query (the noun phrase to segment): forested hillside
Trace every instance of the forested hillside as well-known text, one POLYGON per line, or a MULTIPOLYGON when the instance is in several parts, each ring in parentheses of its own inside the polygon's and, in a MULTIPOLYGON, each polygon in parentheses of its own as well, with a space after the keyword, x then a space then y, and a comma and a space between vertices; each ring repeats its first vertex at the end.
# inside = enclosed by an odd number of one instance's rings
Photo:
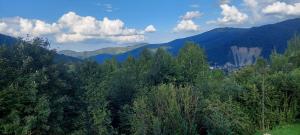
POLYGON ((193 42, 197 44, 204 49, 207 55, 208 61, 211 65, 215 64, 221 66, 227 63, 233 64, 237 66, 243 66, 249 63, 253 64, 255 60, 253 62, 252 58, 257 56, 252 53, 257 53, 261 56, 267 59, 274 49, 275 50, 280 53, 283 53, 287 46, 287 42, 286 41, 293 37, 293 35, 300 32, 300 18, 296 18, 273 24, 270 24, 256 27, 248 28, 234 28, 230 27, 226 28, 218 28, 196 35, 184 38, 174 40, 170 42, 158 44, 151 44, 137 48, 133 50, 123 53, 115 55, 109 54, 101 54, 91 57, 100 63, 102 63, 108 59, 115 57, 119 61, 125 61, 128 56, 132 56, 137 58, 143 50, 143 49, 147 48, 151 49, 164 48, 174 55, 178 55, 179 51, 184 45, 185 42, 193 42), (236 52, 241 60, 237 61, 235 59, 236 52), (236 51, 231 48, 237 48, 241 51, 236 51))
POLYGON ((197 45, 188 41, 175 57, 163 49, 159 49, 155 52, 146 49, 141 52, 138 58, 128 57, 126 61, 120 63, 113 59, 107 60, 102 65, 92 61, 62 62, 55 62, 54 58, 57 52, 48 50, 49 43, 41 39, 35 39, 31 42, 19 41, 12 46, 0 46, 0 135, 37 135, 44 134, 63 135, 67 134, 80 135, 132 134, 141 135, 163 134, 168 135, 181 135, 204 134, 223 135, 234 134, 251 135, 259 131, 264 132, 277 126, 295 122, 300 116, 300 37, 296 36, 288 42, 288 47, 283 54, 273 52, 268 61, 261 58, 257 60, 255 65, 249 66, 231 73, 225 73, 220 70, 210 70, 204 50, 197 45))
POLYGON ((12 37, 6 35, 0 34, 0 45, 6 44, 7 45, 11 45, 16 43, 16 39, 12 37))

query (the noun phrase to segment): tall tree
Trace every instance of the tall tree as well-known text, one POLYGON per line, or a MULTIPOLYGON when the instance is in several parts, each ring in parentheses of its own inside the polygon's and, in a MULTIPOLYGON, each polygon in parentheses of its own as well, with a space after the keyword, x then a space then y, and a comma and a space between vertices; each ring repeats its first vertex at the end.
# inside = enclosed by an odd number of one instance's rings
POLYGON ((195 83, 196 79, 199 78, 205 78, 208 70, 208 66, 205 54, 204 55, 204 50, 199 47, 200 46, 193 43, 189 42, 185 44, 185 45, 180 51, 177 58, 177 64, 178 62, 180 76, 179 81, 185 83, 195 83))

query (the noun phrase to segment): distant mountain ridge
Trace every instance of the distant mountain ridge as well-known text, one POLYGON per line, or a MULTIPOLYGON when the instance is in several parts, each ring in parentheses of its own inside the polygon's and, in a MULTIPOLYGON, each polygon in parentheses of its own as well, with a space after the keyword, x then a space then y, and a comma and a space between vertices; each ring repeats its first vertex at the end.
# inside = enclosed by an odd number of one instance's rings
POLYGON ((247 28, 219 28, 208 31, 201 34, 185 38, 175 40, 167 43, 157 44, 151 44, 123 53, 115 55, 109 54, 102 54, 90 57, 100 63, 104 62, 106 60, 114 57, 119 61, 123 61, 129 56, 137 57, 143 49, 148 48, 153 49, 161 47, 165 48, 174 55, 178 54, 179 49, 183 47, 184 43, 189 41, 194 42, 198 44, 205 49, 208 59, 211 64, 222 65, 230 63, 234 65, 241 66, 247 65, 253 63, 256 57, 261 56, 268 58, 272 51, 276 50, 277 52, 282 53, 287 46, 287 41, 293 37, 296 33, 300 33, 300 18, 297 18, 273 24, 265 25, 257 27, 247 28))
POLYGON ((70 50, 63 50, 58 52, 59 54, 63 54, 69 56, 78 58, 83 59, 87 58, 101 54, 105 54, 116 55, 122 53, 126 53, 124 52, 130 51, 137 48, 147 45, 147 43, 142 43, 138 44, 124 47, 109 47, 96 50, 92 51, 88 51, 78 52, 70 50))
POLYGON ((0 45, 11 45, 15 43, 17 41, 16 38, 9 36, 1 34, 0 35, 0 45))

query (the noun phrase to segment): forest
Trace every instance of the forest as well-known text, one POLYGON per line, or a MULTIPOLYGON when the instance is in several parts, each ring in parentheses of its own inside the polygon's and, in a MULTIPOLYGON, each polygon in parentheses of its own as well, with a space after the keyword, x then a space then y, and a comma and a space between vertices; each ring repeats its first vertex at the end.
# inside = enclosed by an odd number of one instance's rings
POLYGON ((41 135, 45 134, 56 135, 113 135, 117 134, 132 135, 192 135, 196 134, 223 135, 252 135, 260 131, 267 131, 277 126, 296 122, 300 117, 300 35, 295 35, 289 42, 285 53, 281 54, 274 51, 268 59, 260 58, 256 60, 256 64, 244 67, 233 72, 225 72, 221 70, 210 68, 204 49, 191 42, 186 43, 177 56, 173 56, 162 48, 155 51, 145 49, 138 58, 128 57, 126 61, 120 63, 114 59, 108 60, 101 64, 88 60, 76 62, 69 62, 55 61, 56 51, 48 49, 50 44, 46 39, 36 38, 31 41, 19 41, 13 45, 0 45, 0 135, 41 135))

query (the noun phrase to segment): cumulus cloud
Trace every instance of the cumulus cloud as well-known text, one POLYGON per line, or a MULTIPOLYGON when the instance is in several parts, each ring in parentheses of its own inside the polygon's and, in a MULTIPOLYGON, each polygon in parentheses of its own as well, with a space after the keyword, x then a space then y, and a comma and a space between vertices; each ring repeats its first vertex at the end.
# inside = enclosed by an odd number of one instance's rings
POLYGON ((88 36, 81 35, 76 33, 74 34, 69 34, 61 33, 63 34, 59 34, 55 35, 56 41, 59 43, 63 43, 69 41, 75 42, 82 41, 89 38, 88 36))
POLYGON ((191 20, 181 20, 173 30, 176 32, 192 32, 199 31, 200 29, 200 27, 191 20))
MULTIPOLYGON (((16 36, 24 36, 28 34, 34 36, 42 36, 49 35, 53 37, 56 42, 60 43, 73 42, 77 42, 84 41, 90 39, 94 39, 105 40, 115 42, 140 42, 144 40, 144 34, 143 30, 138 30, 130 28, 126 28, 124 22, 118 19, 112 20, 106 17, 103 18, 103 20, 99 20, 91 16, 80 16, 73 12, 68 12, 60 17, 57 22, 53 23, 47 23, 43 21, 34 19, 28 19, 19 17, 9 18, 5 18, 0 21, 0 32, 6 34, 16 36)), ((148 32, 152 31, 156 28, 150 26, 148 29, 148 32)))
POLYGON ((58 28, 56 23, 49 24, 43 21, 34 19, 32 20, 19 17, 14 17, 16 18, 11 18, 3 19, 3 21, 0 21, 0 32, 11 35, 16 36, 24 36, 27 34, 33 35, 34 36, 38 36, 43 35, 52 34, 59 31, 59 28, 58 28))
POLYGON ((152 25, 150 25, 146 27, 144 31, 147 32, 151 33, 156 31, 156 28, 152 25))
POLYGON ((241 24, 245 22, 248 18, 248 15, 239 11, 235 6, 231 6, 227 4, 223 4, 219 6, 222 10, 221 14, 222 16, 222 17, 217 19, 217 21, 211 21, 207 23, 214 23, 222 25, 228 25, 237 24, 241 24))
POLYGON ((191 11, 187 12, 184 16, 180 17, 184 20, 191 20, 197 18, 199 18, 202 14, 198 11, 191 11))
POLYGON ((65 36, 63 36, 56 41, 61 42, 78 41, 82 41, 88 39, 109 39, 114 41, 127 42, 131 40, 129 39, 133 39, 133 42, 139 41, 143 41, 144 39, 142 33, 135 29, 131 29, 125 28, 124 24, 121 20, 117 19, 115 20, 111 20, 105 17, 103 20, 97 20, 96 18, 89 16, 84 17, 80 16, 73 12, 69 12, 61 17, 58 22, 60 28, 67 29, 67 33, 70 33, 68 34, 61 34, 65 36))
POLYGON ((270 5, 269 5, 262 10, 263 13, 268 14, 272 14, 284 16, 300 16, 300 3, 288 4, 284 2, 279 2, 279 1, 274 3, 270 5))
POLYGON ((249 13, 249 18, 250 18, 252 19, 248 19, 250 23, 252 23, 253 24, 259 22, 257 21, 261 21, 262 17, 261 11, 261 7, 270 1, 270 0, 261 1, 255 0, 244 0, 244 3, 246 7, 246 11, 250 12, 249 13))
POLYGON ((193 20, 194 19, 201 17, 202 14, 198 11, 188 11, 190 12, 186 12, 185 15, 179 17, 181 18, 181 19, 173 29, 174 32, 196 32, 200 30, 200 26, 196 24, 193 20))
POLYGON ((249 16, 247 22, 248 23, 258 25, 256 24, 261 24, 272 23, 284 20, 284 19, 289 18, 300 16, 299 12, 300 8, 299 0, 243 0, 243 5, 244 9, 243 11, 247 13, 249 16))

